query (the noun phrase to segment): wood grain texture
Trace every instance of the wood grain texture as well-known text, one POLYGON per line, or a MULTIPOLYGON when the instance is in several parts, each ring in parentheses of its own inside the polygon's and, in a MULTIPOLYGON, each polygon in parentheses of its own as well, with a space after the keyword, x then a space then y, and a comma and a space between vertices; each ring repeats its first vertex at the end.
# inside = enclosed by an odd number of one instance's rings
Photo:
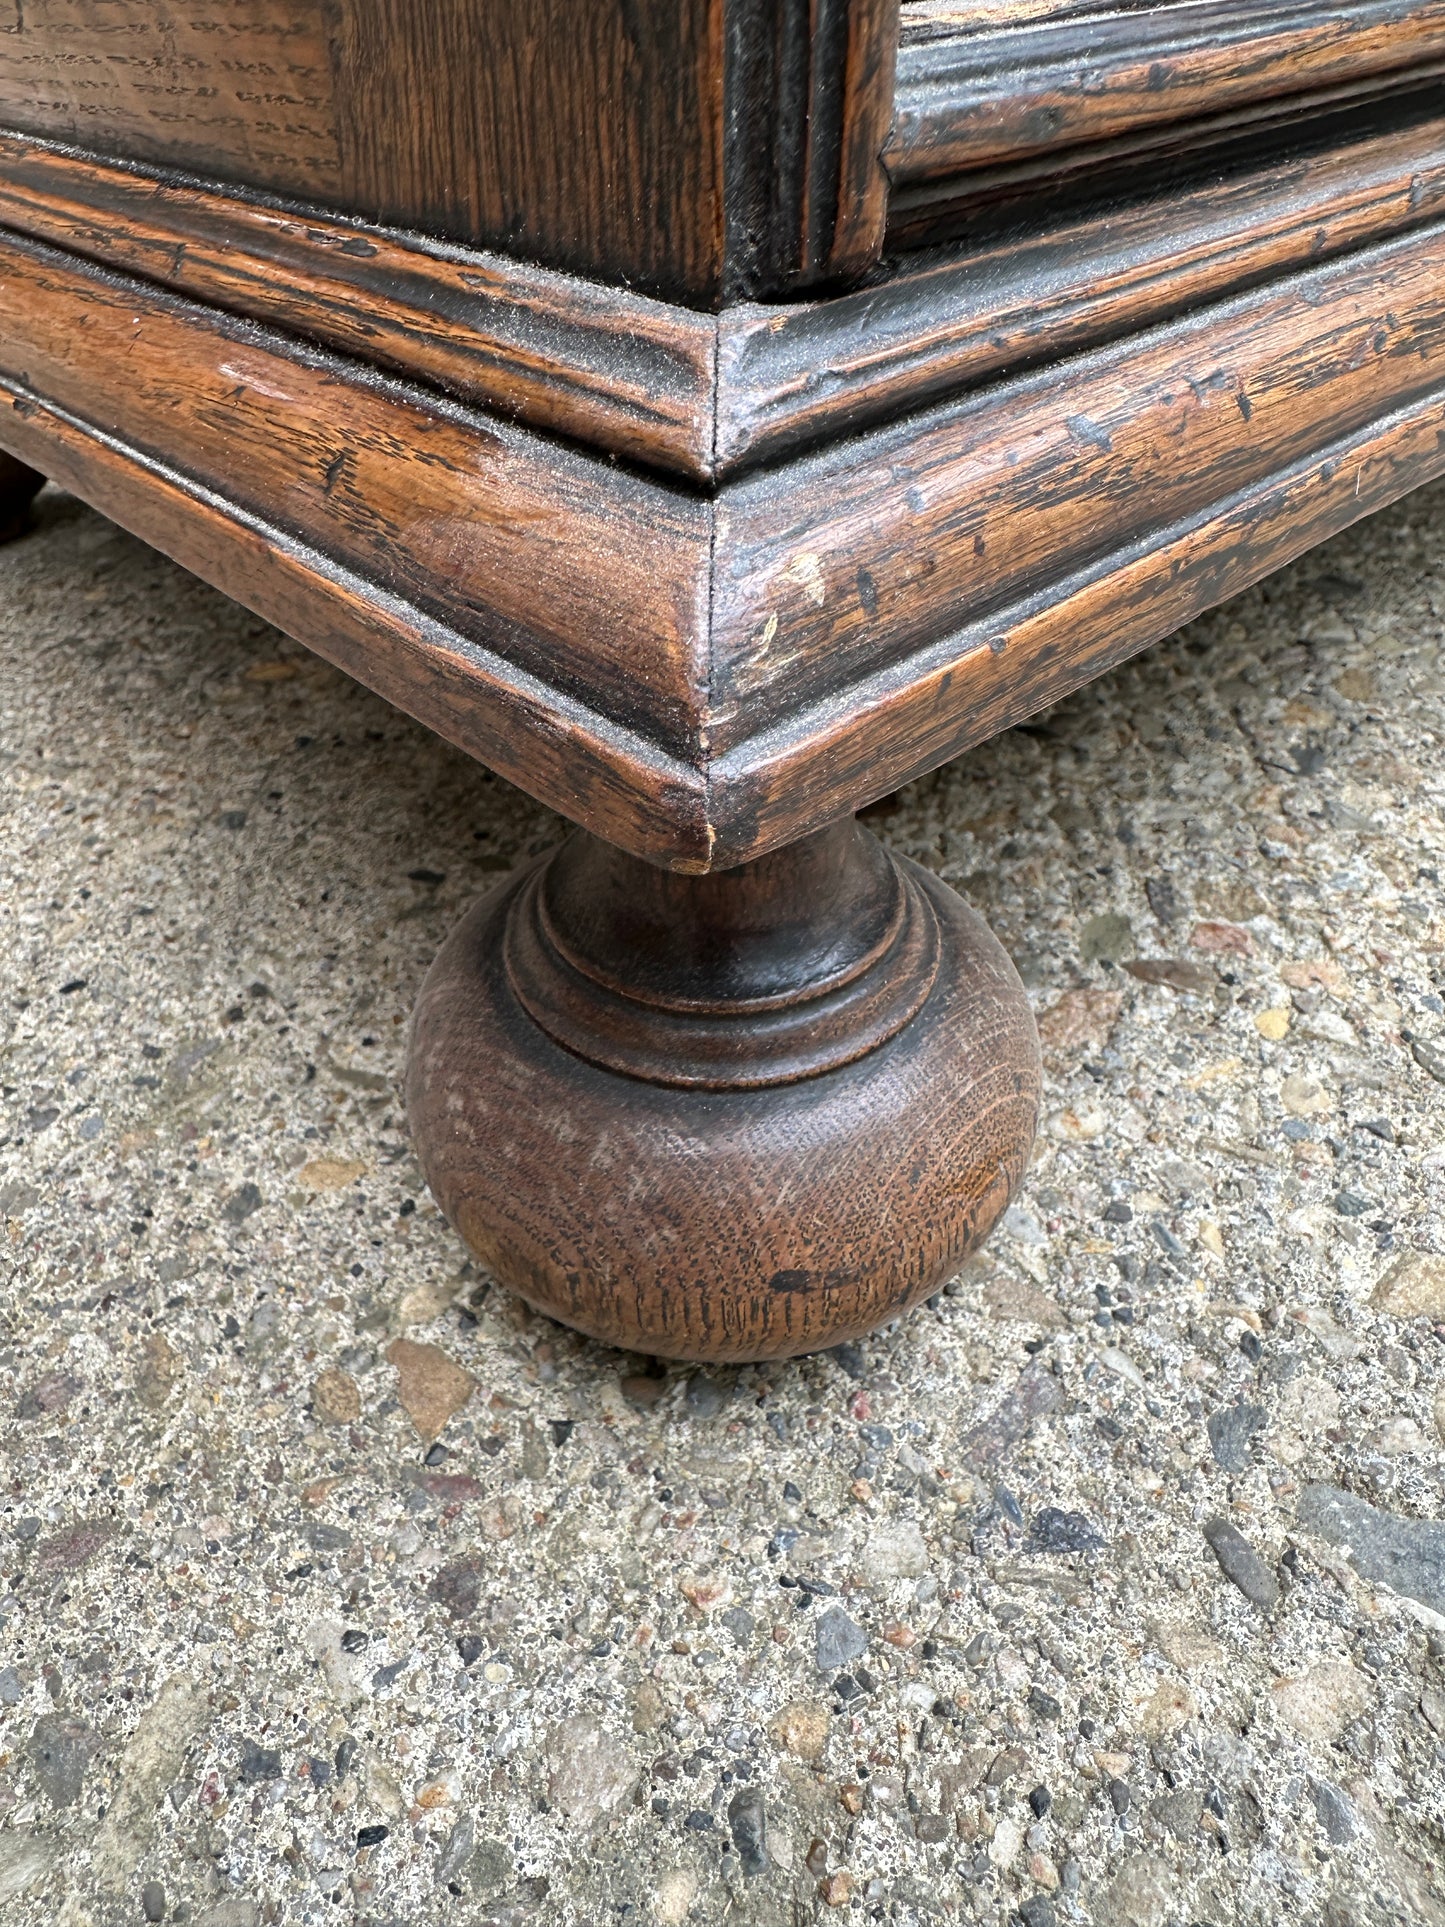
POLYGON ((1195 118, 1247 101, 1282 97, 1372 73, 1397 72, 1445 53, 1445 0, 1182 0, 1169 5, 1098 10, 978 32, 949 18, 949 9, 907 9, 898 61, 896 111, 884 158, 894 183, 953 174, 1029 154, 1102 140, 1139 127, 1195 118))
POLYGON ((711 764, 707 804, 715 863, 722 865, 780 845, 843 806, 860 807, 1036 713, 1322 542, 1445 471, 1445 383, 1438 383, 1403 407, 1317 450, 1269 480, 1108 557, 947 636, 931 649, 860 679, 845 694, 791 715, 711 764))
POLYGON ((110 156, 151 163, 476 245, 710 308, 744 293, 772 293, 862 271, 882 249, 886 184, 879 155, 892 111, 898 0, 302 0, 200 0, 180 13, 149 0, 27 0, 10 34, 0 33, 0 124, 110 156))
POLYGON ((0 224, 238 314, 264 321, 538 426, 699 480, 711 473, 717 324, 710 316, 514 260, 175 179, 159 171, 103 161, 30 138, 0 134, 0 224))
POLYGON ((1273 154, 1230 167, 1214 166, 1205 182, 1158 186, 1143 199, 1106 204, 1039 222, 1010 221, 948 250, 901 262, 892 277, 824 302, 772 310, 751 306, 730 310, 720 319, 715 471, 722 476, 805 443, 835 439, 1010 372, 1068 356, 1229 294, 1437 219, 1445 209, 1445 106, 1432 89, 1408 123, 1387 132, 1334 129, 1283 157, 1273 154))
POLYGON ((947 253, 928 255, 865 290, 790 305, 737 304, 715 317, 480 253, 167 180, 151 171, 99 162, 25 138, 0 136, 0 222, 35 237, 412 377, 535 426, 706 484, 810 444, 837 439, 1009 372, 1074 353, 1230 292, 1439 218, 1445 193, 1445 98, 1432 87, 1395 104, 1390 131, 1372 131, 1370 113, 1329 117, 1284 159, 1270 152, 1148 196, 1021 229, 1011 224, 947 253))
POLYGON ((671 753, 695 755, 708 670, 701 643, 707 607, 708 505, 499 421, 487 420, 238 322, 16 237, 0 237, 0 377, 12 378, 121 443, 161 460, 245 510, 296 531, 310 546, 629 727, 646 729, 671 753))
POLYGON ((738 864, 802 835, 1040 707, 1360 514, 1440 471, 1445 379, 1445 226, 1437 223, 1238 295, 1179 320, 695 496, 379 378, 366 370, 14 237, 0 240, 0 369, 16 405, 0 412, 0 447, 58 478, 558 807, 624 846, 689 872, 738 864))
POLYGON ((202 0, 181 9, 149 0, 25 0, 14 7, 15 26, 0 37, 0 124, 120 155, 178 166, 330 202, 348 190, 337 134, 335 83, 325 7, 282 0, 202 0))
POLYGON ((255 514, 13 381, 0 380, 0 446, 222 591, 313 649, 447 740, 602 837, 676 869, 707 871, 714 843, 706 812, 706 785, 694 764, 667 755, 642 733, 612 722, 566 692, 525 672, 491 648, 447 628, 377 581, 354 574, 267 516, 255 514))
POLYGON ((733 484, 719 496, 712 625, 711 742, 717 756, 757 730, 760 712, 852 699, 853 682, 952 633, 1218 504, 1263 488, 1293 465, 1434 390, 1445 377, 1445 228, 1435 227, 1282 280, 1182 320, 733 484))
MULTIPOLYGON (((540 1310, 618 1346, 666 1357, 730 1360, 796 1355, 858 1336, 932 1294, 1003 1213, 1027 1163, 1039 1098, 1038 1044, 1026 997, 1006 956, 978 917, 934 878, 905 864, 897 882, 917 893, 937 931, 941 957, 929 993, 910 1020, 863 1054, 767 1085, 693 1089, 602 1068, 553 1041, 519 1002, 506 966, 508 926, 547 877, 525 871, 479 907, 447 941, 423 988, 413 1028, 407 1080, 412 1136, 434 1195, 490 1272, 540 1310)), ((857 920, 866 925, 877 873, 894 865, 849 822, 723 878, 658 879, 584 838, 563 846, 567 894, 602 955, 618 959, 639 1009, 697 1001, 700 973, 715 1018, 731 1001, 742 1033, 791 1008, 805 1032, 812 994, 835 977, 857 920), (749 994, 756 965, 772 991, 765 1012, 749 994), (727 980, 732 960, 742 961, 742 982, 727 980), (706 931, 706 955, 686 941, 706 931), (864 904, 851 893, 862 870, 864 904), (639 901, 659 915, 629 914, 639 901), (597 902, 587 914, 589 873, 597 902)), ((819 1000, 820 1033, 837 1017, 819 1000)))
POLYGON ((735 300, 751 294, 779 295, 859 277, 877 261, 883 246, 888 182, 880 157, 894 114, 894 81, 899 29, 899 0, 734 0, 728 19, 725 79, 728 254, 724 292, 735 300))

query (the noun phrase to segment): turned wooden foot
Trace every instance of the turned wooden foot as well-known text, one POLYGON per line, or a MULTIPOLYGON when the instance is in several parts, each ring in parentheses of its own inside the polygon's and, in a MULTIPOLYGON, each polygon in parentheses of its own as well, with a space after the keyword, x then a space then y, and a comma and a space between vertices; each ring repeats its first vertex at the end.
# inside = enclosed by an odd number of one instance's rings
POLYGON ((701 878, 665 872, 580 832, 479 904, 445 944, 422 990, 411 1045, 408 1097, 415 1141, 434 1194, 467 1243, 497 1278, 539 1310, 617 1346, 668 1358, 742 1360, 807 1353, 864 1333, 933 1293, 994 1226, 1024 1171, 1037 1122, 1038 1038, 1018 976, 984 922, 951 891, 849 820, 752 864, 701 878))
POLYGON ((30 522, 30 505, 46 481, 44 475, 4 451, 0 451, 0 544, 9 542, 25 532, 30 522))

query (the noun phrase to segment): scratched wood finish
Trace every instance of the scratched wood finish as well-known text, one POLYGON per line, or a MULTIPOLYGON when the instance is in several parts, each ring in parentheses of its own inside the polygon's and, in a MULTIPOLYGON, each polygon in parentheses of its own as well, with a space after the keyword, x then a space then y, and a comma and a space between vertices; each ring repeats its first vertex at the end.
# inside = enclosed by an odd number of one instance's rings
POLYGON ((524 431, 381 381, 369 373, 17 237, 0 237, 0 374, 96 426, 119 443, 164 461, 236 507, 303 532, 311 546, 622 723, 647 729, 670 751, 686 754, 695 747, 707 668, 698 641, 706 611, 708 505, 524 431))
POLYGON ((1202 184, 1191 176, 1084 209, 1064 208, 1051 220, 1002 219, 953 247, 900 261, 892 276, 824 303, 730 310, 720 318, 714 468, 720 477, 808 442, 827 442, 1020 369, 1067 357, 1242 289, 1438 219, 1445 210, 1445 91, 1431 87, 1392 131, 1370 130, 1368 117, 1352 109, 1296 136, 1289 151, 1216 158, 1202 184))
POLYGON ((203 0, 179 9, 133 0, 16 0, 13 27, 0 35, 0 125, 90 147, 334 203, 346 196, 349 186, 338 139, 335 82, 326 8, 283 0, 203 0))
POLYGON ((1439 218, 1445 193, 1445 89, 1430 87, 1395 105, 1391 131, 1371 131, 1369 114, 1352 108, 1302 132, 1285 158, 1270 151, 1135 202, 1072 214, 1023 233, 1010 223, 961 249, 924 256, 866 289, 806 303, 733 305, 717 318, 490 255, 167 181, 153 172, 92 161, 29 139, 0 136, 0 220, 7 226, 432 384, 528 423, 708 484, 807 444, 836 439, 1018 369, 1071 354, 1229 292, 1439 218))
MULTIPOLYGON (((352 604, 370 594, 409 637, 432 623, 450 683, 447 732, 594 829, 692 871, 744 861, 812 829, 1023 715, 1439 468, 1445 322, 1445 226, 1436 224, 1255 289, 1175 322, 730 483, 706 498, 571 451, 15 237, 0 241, 0 370, 19 406, 0 413, 0 446, 48 472, 47 440, 63 422, 70 484, 109 510, 120 470, 135 471, 120 518, 299 635, 335 653, 331 620, 342 575, 352 604), (134 506, 161 469, 169 489, 206 504, 202 534, 171 538, 163 520, 134 506), (457 722, 469 672, 484 712, 504 683, 528 717, 498 758, 496 728, 457 722), (271 569, 253 587, 227 545, 228 526, 249 562, 262 526, 289 541, 286 595, 272 599, 271 569), (568 798, 557 742, 572 734, 608 772, 568 798), (1105 611, 1102 640, 1089 634, 1079 597, 1105 611), (316 607, 293 591, 310 578, 316 607)), ((425 649, 377 640, 374 664, 349 643, 346 664, 428 720, 437 706, 425 649)))
POLYGON ((896 109, 884 159, 895 184, 954 174, 1034 153, 1091 143, 1144 126, 1191 120, 1247 101, 1280 98, 1368 74, 1402 71, 1445 54, 1445 0, 1182 0, 1171 5, 1082 12, 978 31, 966 7, 961 26, 950 7, 906 9, 898 61, 896 109))
POLYGON ((1124 550, 1133 542, 1226 502, 1436 388, 1445 376, 1445 227, 1439 225, 1276 282, 1177 322, 733 483, 719 495, 712 611, 711 742, 718 756, 758 730, 761 708, 783 714, 842 693, 887 664, 1124 550))
POLYGON ((714 842, 707 818, 706 786, 693 763, 670 757, 642 732, 611 722, 565 689, 526 673, 498 652, 450 629, 377 581, 344 568, 274 519, 248 512, 166 464, 0 376, 0 446, 211 584, 310 647, 446 739, 565 815, 589 825, 599 836, 680 871, 709 869, 714 842))
POLYGON ((879 155, 892 111, 898 0, 329 0, 203 0, 177 15, 146 0, 29 0, 0 44, 0 124, 112 156, 148 162, 471 243, 491 243, 529 259, 708 306, 750 291, 770 293, 862 272, 882 248, 886 185, 879 155))
MULTIPOLYGON (((581 835, 482 903, 444 945, 420 996, 408 1061, 408 1108, 414 1144, 437 1200, 490 1272, 540 1310, 613 1344, 659 1356, 732 1361, 794 1355, 857 1337, 930 1295, 980 1242, 1005 1208, 1027 1165, 1039 1098, 1038 1044, 1026 996, 1006 956, 978 917, 935 878, 888 856, 849 820, 763 860, 713 878, 666 877, 581 835), (578 994, 599 1006, 631 1004, 634 1030, 659 1032, 665 1020, 736 1031, 726 1064, 695 1088, 677 1076, 685 1045, 619 1073, 556 1041, 538 1022, 511 966, 510 931, 561 869, 565 877, 549 896, 587 962, 578 994), (881 1039, 863 1027, 857 1055, 845 1047, 861 1007, 845 1008, 878 908, 906 890, 933 931, 938 953, 922 1001, 881 1039), (781 1023, 793 1026, 793 1055, 770 1082, 753 1081, 781 1023)), ((908 970, 872 946, 875 971, 908 970)))
POLYGON ((0 224, 238 314, 253 317, 582 442, 704 480, 711 471, 717 325, 712 316, 512 259, 172 179, 158 170, 101 161, 29 138, 0 134, 0 224))

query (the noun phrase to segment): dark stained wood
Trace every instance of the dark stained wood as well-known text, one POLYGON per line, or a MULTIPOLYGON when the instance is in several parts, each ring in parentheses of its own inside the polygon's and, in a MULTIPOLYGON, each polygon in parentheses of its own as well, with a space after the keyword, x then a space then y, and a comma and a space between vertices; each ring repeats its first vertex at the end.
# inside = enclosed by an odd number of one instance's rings
POLYGON ((153 169, 100 161, 26 137, 0 135, 0 223, 235 313, 254 317, 572 438, 703 480, 711 473, 717 325, 713 317, 511 259, 173 179, 153 169))
POLYGON ((71 450, 61 479, 399 701, 570 814, 631 849, 694 872, 744 861, 810 830, 1051 700, 1113 660, 1298 552, 1301 543, 1438 472, 1439 443, 1419 426, 1438 419, 1445 376, 1445 226, 1435 224, 1252 290, 1165 326, 727 484, 712 498, 693 495, 371 375, 361 368, 16 238, 0 241, 0 371, 20 406, 0 414, 0 445, 48 473, 53 435, 71 450), (423 647, 335 641, 338 596, 352 619, 370 597, 385 633, 435 638, 423 647), (194 505, 176 531, 143 504, 158 478, 194 505), (287 549, 285 594, 268 568, 249 579, 260 529, 287 549), (1110 612, 1102 641, 1072 614, 1085 591, 1110 612), (575 738, 587 781, 569 798, 560 741, 575 738), (466 715, 467 678, 475 675, 477 719, 466 715))
POLYGON ((877 1049, 913 1019, 934 988, 939 966, 938 922, 916 882, 849 823, 796 842, 761 863, 682 880, 589 837, 574 837, 526 886, 509 917, 504 950, 508 981, 518 1001, 553 1040, 591 1063, 654 1083, 715 1090, 762 1088, 820 1075, 877 1049))
POLYGON ((163 179, 150 171, 92 161, 29 139, 0 136, 0 222, 29 234, 488 405, 529 423, 706 483, 809 443, 835 439, 1006 373, 1124 335, 1204 301, 1439 218, 1445 198, 1445 101, 1429 90, 1400 127, 1362 134, 1352 120, 1338 137, 1153 194, 1142 204, 1109 205, 1022 231, 1013 226, 944 254, 930 254, 863 291, 787 306, 735 305, 716 318, 508 260, 163 179))
POLYGON ((102 150, 334 203, 348 192, 338 140, 332 53, 325 6, 285 0, 202 0, 180 7, 133 0, 15 0, 13 26, 0 39, 0 125, 102 150))
POLYGON ((860 683, 994 617, 1036 594, 1058 596, 1080 571, 1123 566, 1131 550, 1255 490, 1263 496, 1281 475, 1438 389, 1445 380, 1445 227, 1438 225, 1274 283, 1158 329, 732 484, 719 497, 712 613, 711 742, 715 757, 816 702, 847 710, 866 733, 860 683))
POLYGON ((724 291, 736 300, 752 293, 775 296, 859 277, 875 263, 883 246, 888 182, 880 156, 892 121, 900 0, 734 0, 727 27, 726 90, 727 207, 729 262, 724 291))
POLYGON ((882 248, 886 184, 879 155, 892 110, 898 0, 324 0, 202 0, 178 14, 149 0, 28 0, 0 52, 0 124, 111 156, 145 162, 475 244, 711 308, 727 298, 822 283, 866 268, 882 248))
POLYGON ((315 550, 629 728, 647 730, 670 753, 696 755, 707 674, 704 650, 710 510, 705 503, 497 420, 489 420, 257 329, 19 238, 0 236, 0 374, 94 426, 118 444, 164 462, 235 509, 295 531, 315 550))
POLYGON ((792 715, 711 765, 708 803, 715 863, 785 844, 801 827, 882 796, 1036 713, 1322 542, 1445 471, 1445 384, 1437 383, 1398 411, 1303 458, 1283 473, 1123 553, 1116 553, 945 639, 931 650, 860 680, 845 696, 792 715))
POLYGON ((479 907, 446 944, 421 998, 408 1075, 415 1140, 437 1196, 483 1263, 535 1305, 613 1343, 671 1356, 737 1360, 800 1353, 860 1334, 931 1293, 998 1219, 1026 1165, 1040 1090, 1037 1041, 1021 986, 995 941, 955 895, 857 830, 852 810, 1034 711, 1445 465, 1445 0, 1197 0, 1087 8, 1076 0, 907 0, 896 89, 899 0, 205 0, 178 15, 142 0, 26 0, 1 42, 0 225, 0 521, 51 475, 585 827, 479 907))
POLYGON ((614 1344, 661 1356, 729 1361, 795 1355, 859 1336, 933 1293, 1001 1216, 1027 1164, 1039 1100, 1038 1044, 1026 997, 1004 953, 976 915, 931 875, 887 856, 849 820, 790 849, 716 878, 672 878, 579 836, 482 903, 445 945, 421 993, 411 1044, 407 1095, 413 1138, 435 1196, 491 1273, 544 1312, 614 1344), (530 929, 539 897, 575 965, 566 1049, 550 1035, 556 1009, 538 1001, 529 960, 516 975, 517 926, 530 929), (917 952, 889 945, 899 903, 936 946, 930 971, 920 979, 917 952), (616 1062, 621 1009, 629 1010, 627 1075, 594 1061, 616 1062), (900 1022, 875 1022, 889 984, 900 1022), (691 1024, 702 1060, 677 1033, 691 1024), (593 1024, 579 1023, 590 992, 593 1024))
POLYGON ((342 567, 271 518, 250 513, 166 465, 0 376, 0 446, 43 467, 50 479, 296 638, 483 763, 602 836, 680 870, 708 870, 714 843, 706 814, 706 786, 694 765, 667 755, 642 733, 611 722, 564 690, 528 674, 491 648, 451 631, 379 583, 342 567))
POLYGON ((895 183, 953 174, 1033 153, 1097 141, 1143 126, 1184 121, 1248 101, 1279 98, 1369 74, 1400 71, 1445 54, 1445 0, 1176 0, 1171 4, 1117 10, 1101 6, 1012 27, 995 25, 995 12, 945 6, 906 9, 898 62, 896 113, 884 158, 895 183))
POLYGON ((1034 224, 1011 222, 947 250, 903 261, 891 278, 828 301, 779 309, 735 308, 720 317, 715 472, 725 475, 808 442, 832 440, 1006 373, 1078 353, 1230 293, 1439 218, 1445 205, 1445 103, 1431 90, 1424 114, 1387 133, 1348 130, 1345 136, 1281 157, 1273 154, 1175 186, 1157 185, 1144 199, 1109 203, 1034 224))

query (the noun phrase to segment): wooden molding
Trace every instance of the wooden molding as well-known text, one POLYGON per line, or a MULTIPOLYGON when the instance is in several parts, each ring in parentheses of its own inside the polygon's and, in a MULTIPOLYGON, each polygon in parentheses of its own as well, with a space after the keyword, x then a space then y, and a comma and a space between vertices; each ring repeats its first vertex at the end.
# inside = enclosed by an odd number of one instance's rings
POLYGON ((1435 61, 1445 53, 1445 0, 1175 0, 1151 6, 1056 6, 1017 25, 1006 24, 1009 10, 939 3, 904 7, 895 112, 884 160, 894 184, 956 174, 1033 154, 1097 142, 1149 126, 1193 120, 1250 102, 1274 99, 1435 61))
POLYGON ((0 135, 0 224, 239 318, 249 318, 529 426, 711 489, 755 466, 877 425, 1033 365, 1083 351, 1262 281, 1419 227, 1445 213, 1445 100, 1428 91, 1397 105, 1391 129, 1329 123, 1284 161, 1271 153, 1152 195, 1122 220, 1112 206, 1061 215, 1023 234, 1007 223, 959 248, 905 262, 885 281, 823 301, 735 305, 716 317, 489 254, 161 176, 20 136, 0 135))
POLYGON ((178 11, 139 0, 28 0, 0 41, 0 126, 480 247, 712 309, 725 300, 798 288, 860 272, 881 252, 886 184, 879 157, 891 116, 899 0, 333 0, 299 7, 284 0, 200 0, 178 11))
POLYGON ((1027 715, 1358 517, 1445 469, 1445 223, 1438 222, 1243 292, 1147 331, 700 493, 628 468, 30 240, 0 236, 0 442, 560 810, 626 848, 685 871, 730 866, 797 838, 1027 715))

